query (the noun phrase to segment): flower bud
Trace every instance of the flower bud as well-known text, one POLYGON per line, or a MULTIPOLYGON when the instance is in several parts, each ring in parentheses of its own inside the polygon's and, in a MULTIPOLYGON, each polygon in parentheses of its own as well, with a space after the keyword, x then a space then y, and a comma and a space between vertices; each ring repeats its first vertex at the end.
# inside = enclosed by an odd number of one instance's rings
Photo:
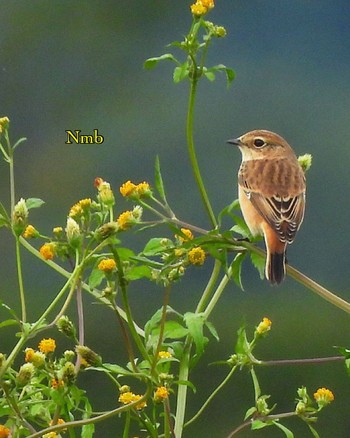
POLYGON ((64 334, 68 337, 74 339, 75 339, 76 335, 76 330, 73 324, 70 320, 68 316, 64 315, 63 315, 57 320, 56 325, 59 331, 64 334))
POLYGON ((80 228, 78 224, 72 217, 68 217, 67 220, 67 224, 66 229, 65 229, 68 242, 71 246, 76 247, 80 244, 81 238, 81 233, 80 228))
POLYGON ((17 385, 21 387, 24 386, 30 382, 34 374, 35 368, 33 364, 31 363, 26 363, 20 367, 20 369, 16 378, 16 381, 17 385))
POLYGON ((76 353, 82 357, 82 359, 84 359, 88 365, 93 366, 98 366, 102 365, 102 360, 101 356, 100 356, 88 347, 83 345, 79 345, 77 346, 76 347, 76 353))
POLYGON ((26 228, 27 224, 28 214, 28 209, 25 201, 22 197, 19 202, 15 205, 13 213, 13 229, 16 235, 19 236, 23 233, 26 228))

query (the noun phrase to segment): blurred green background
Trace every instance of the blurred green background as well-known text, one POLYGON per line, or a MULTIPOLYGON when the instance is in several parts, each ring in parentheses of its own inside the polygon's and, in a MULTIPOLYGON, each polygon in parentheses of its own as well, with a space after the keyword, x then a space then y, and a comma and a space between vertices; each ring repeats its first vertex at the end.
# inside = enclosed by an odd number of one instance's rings
MULTIPOLYGON (((153 0, 81 1, 61 0, 0 2, 0 115, 11 118, 11 139, 24 136, 29 139, 16 153, 17 197, 41 197, 47 204, 31 214, 31 222, 45 234, 55 226, 64 225, 69 208, 80 198, 94 196, 93 180, 98 175, 109 181, 116 190, 127 179, 153 181, 154 156, 159 155, 170 202, 178 217, 205 228, 209 227, 190 169, 185 142, 185 120, 188 84, 172 84, 172 65, 165 63, 152 72, 142 69, 144 59, 165 53, 167 43, 181 38, 190 27, 189 1, 153 0), (90 133, 96 127, 105 139, 103 145, 66 145, 66 129, 90 133)), ((349 231, 348 227, 350 184, 349 85, 350 63, 350 9, 348 0, 328 1, 218 0, 208 19, 227 28, 228 36, 211 47, 208 65, 223 63, 235 69, 237 77, 229 91, 223 78, 200 84, 195 119, 197 149, 203 177, 216 212, 237 197, 236 176, 241 154, 224 142, 256 127, 278 132, 288 140, 298 154, 312 153, 314 160, 308 175, 307 209, 304 223, 288 254, 290 263, 346 299, 350 299, 349 276, 349 231)), ((262 359, 302 358, 335 355, 334 345, 349 346, 350 317, 289 279, 277 288, 259 280, 257 272, 246 262, 243 273, 244 293, 231 283, 211 318, 221 337, 220 343, 212 341, 193 377, 199 391, 189 399, 189 415, 193 414, 226 373, 227 369, 208 367, 208 363, 228 357, 232 352, 237 328, 243 321, 252 328, 266 315, 274 322, 271 334, 258 348, 257 355, 262 359)), ((323 437, 341 438, 349 436, 350 382, 341 363, 324 365, 257 369, 263 393, 271 393, 271 404, 277 403, 276 413, 293 410, 297 387, 305 384, 312 394, 319 386, 329 387, 335 393, 335 402, 321 414, 317 427, 323 437)), ((188 428, 184 437, 225 437, 242 421, 245 412, 253 403, 253 388, 247 372, 243 371, 235 377, 210 406, 200 421, 188 428)), ((127 361, 115 318, 86 297, 86 343, 101 353, 105 361, 127 361)), ((31 319, 36 318, 62 285, 62 280, 39 262, 24 254, 25 278, 31 319)), ((13 242, 7 231, 0 229, 0 297, 18 310, 18 299, 13 242)), ((181 311, 192 310, 210 273, 211 265, 209 260, 203 268, 194 270, 172 290, 171 305, 181 311)), ((161 304, 162 291, 152 284, 140 283, 132 288, 130 295, 137 319, 141 325, 161 304)), ((94 401, 94 408, 101 411, 116 406, 117 396, 102 377, 88 372, 83 383, 94 401)), ((109 423, 97 425, 96 437, 120 436, 120 422, 113 418, 109 423)), ((0 201, 8 205, 8 169, 3 159, 0 163, 0 201)), ((257 432, 242 431, 240 437, 282 437, 282 431, 265 429, 257 432)), ((8 351, 15 341, 12 330, 2 330, 0 351, 8 351)), ((294 419, 284 423, 294 429, 296 438, 310 436, 305 425, 294 419)), ((54 332, 61 351, 72 346, 54 332)), ((129 242, 140 250, 139 236, 129 242)), ((120 200, 120 212, 126 207, 120 200)))

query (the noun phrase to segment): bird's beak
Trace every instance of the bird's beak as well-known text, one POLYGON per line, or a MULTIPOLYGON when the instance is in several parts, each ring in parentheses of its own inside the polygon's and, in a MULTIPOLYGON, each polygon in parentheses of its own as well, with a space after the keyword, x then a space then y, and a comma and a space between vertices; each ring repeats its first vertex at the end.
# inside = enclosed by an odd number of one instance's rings
POLYGON ((241 142, 240 138, 233 138, 235 139, 231 139, 227 140, 227 143, 232 144, 238 146, 242 145, 241 144, 241 142))

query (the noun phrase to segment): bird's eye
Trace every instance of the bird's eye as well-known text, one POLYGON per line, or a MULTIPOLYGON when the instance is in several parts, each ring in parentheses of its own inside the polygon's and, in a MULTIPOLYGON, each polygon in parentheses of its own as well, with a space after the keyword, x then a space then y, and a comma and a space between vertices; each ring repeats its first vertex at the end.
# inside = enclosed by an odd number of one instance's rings
POLYGON ((260 148, 264 146, 265 145, 265 141, 260 138, 258 138, 254 140, 254 146, 260 148))

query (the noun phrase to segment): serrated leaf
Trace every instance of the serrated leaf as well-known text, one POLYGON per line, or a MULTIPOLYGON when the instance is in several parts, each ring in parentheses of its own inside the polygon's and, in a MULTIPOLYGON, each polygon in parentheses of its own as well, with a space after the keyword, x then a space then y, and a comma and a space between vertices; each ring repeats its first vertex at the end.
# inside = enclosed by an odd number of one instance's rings
POLYGON ((46 202, 39 198, 29 198, 25 200, 26 205, 28 209, 38 208, 42 206, 42 205, 46 202))
POLYGON ((174 83, 178 83, 182 81, 188 77, 189 74, 188 65, 186 61, 185 63, 175 68, 173 74, 173 79, 174 83))
POLYGON ((273 421, 273 424, 278 428, 284 432, 284 433, 287 438, 294 438, 294 435, 291 430, 286 427, 277 421, 273 421))
POLYGON ((154 57, 147 59, 144 63, 144 68, 147 69, 152 69, 161 61, 167 60, 170 61, 177 63, 179 63, 178 62, 174 56, 170 53, 166 53, 158 57, 154 57))
POLYGON ((162 200, 166 203, 166 198, 163 180, 161 173, 159 156, 157 154, 155 164, 155 186, 162 200))
POLYGON ((250 251, 250 256, 253 266, 258 270, 260 278, 261 279, 263 280, 265 276, 265 257, 252 251, 251 253, 250 251))

